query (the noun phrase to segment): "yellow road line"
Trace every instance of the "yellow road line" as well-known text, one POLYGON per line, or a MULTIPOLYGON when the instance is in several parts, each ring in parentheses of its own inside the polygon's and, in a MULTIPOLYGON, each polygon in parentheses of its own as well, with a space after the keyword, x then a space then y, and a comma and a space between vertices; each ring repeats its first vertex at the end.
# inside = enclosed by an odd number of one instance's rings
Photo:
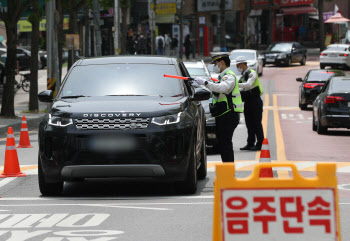
MULTIPOLYGON (((267 136, 267 132, 268 118, 268 113, 269 113, 265 108, 265 111, 263 113, 262 124, 265 137, 267 136)), ((269 94, 265 94, 264 101, 264 107, 270 106, 269 105, 269 94)), ((260 151, 257 151, 256 155, 255 160, 259 160, 260 158, 260 151)))
MULTIPOLYGON (((282 133, 281 128, 278 110, 273 110, 274 117, 274 121, 276 138, 277 156, 277 160, 280 161, 287 161, 287 160, 285 152, 285 147, 282 133)), ((288 171, 284 171, 281 170, 277 171, 277 173, 279 178, 289 178, 289 176, 288 171)), ((274 94, 273 97, 273 106, 278 106, 277 103, 277 95, 274 94)))
MULTIPOLYGON (((32 133, 33 132, 38 131, 38 129, 34 129, 36 130, 28 131, 28 133, 32 133)), ((7 138, 1 138, 0 141, 8 140, 7 139, 7 138)), ((17 137, 21 135, 19 134, 20 135, 15 135, 15 137, 17 137)))

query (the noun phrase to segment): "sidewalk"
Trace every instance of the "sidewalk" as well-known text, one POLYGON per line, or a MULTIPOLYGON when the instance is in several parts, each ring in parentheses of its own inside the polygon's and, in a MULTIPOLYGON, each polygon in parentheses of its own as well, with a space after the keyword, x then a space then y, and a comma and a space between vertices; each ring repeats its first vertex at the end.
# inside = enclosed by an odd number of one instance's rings
MULTIPOLYGON (((8 127, 12 127, 15 133, 19 133, 23 116, 25 116, 27 121, 29 131, 36 129, 38 129, 38 126, 41 120, 45 115, 45 111, 49 108, 49 104, 45 103, 39 102, 39 109, 42 113, 23 113, 28 111, 29 107, 29 93, 20 88, 16 91, 15 95, 14 104, 16 118, 12 118, 4 117, 0 116, 0 135, 3 136, 7 134, 8 127)), ((46 69, 39 72, 38 87, 38 93, 39 93, 47 89, 47 78, 46 69)), ((0 85, 0 110, 2 103, 2 97, 3 87, 4 86, 0 85)), ((68 68, 64 68, 62 75, 64 77, 68 68)), ((17 75, 15 80, 19 81, 19 75, 17 75)))

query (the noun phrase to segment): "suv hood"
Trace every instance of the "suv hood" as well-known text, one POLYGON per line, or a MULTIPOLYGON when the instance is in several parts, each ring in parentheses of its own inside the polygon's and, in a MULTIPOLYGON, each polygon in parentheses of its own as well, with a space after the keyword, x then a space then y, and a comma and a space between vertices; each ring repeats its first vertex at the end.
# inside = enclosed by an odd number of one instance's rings
POLYGON ((152 117, 173 114, 183 111, 188 103, 188 99, 185 97, 168 97, 134 96, 112 96, 110 97, 91 97, 72 99, 56 100, 53 104, 50 113, 57 116, 72 117, 93 117, 97 118, 110 117, 152 117))

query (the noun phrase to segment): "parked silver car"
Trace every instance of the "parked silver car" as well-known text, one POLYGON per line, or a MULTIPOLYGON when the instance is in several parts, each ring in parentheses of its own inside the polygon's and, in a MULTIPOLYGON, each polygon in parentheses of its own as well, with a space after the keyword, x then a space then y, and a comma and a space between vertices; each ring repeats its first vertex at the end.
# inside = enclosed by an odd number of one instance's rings
POLYGON ((320 68, 323 69, 327 66, 331 66, 331 68, 341 67, 350 68, 350 45, 344 44, 331 44, 323 51, 321 52, 320 59, 320 68))
POLYGON ((231 61, 231 65, 235 65, 236 63, 236 58, 239 56, 244 56, 247 60, 248 68, 251 69, 255 70, 258 74, 258 75, 262 75, 263 73, 263 56, 258 54, 259 53, 255 50, 247 49, 237 49, 232 51, 231 52, 230 57, 231 61))

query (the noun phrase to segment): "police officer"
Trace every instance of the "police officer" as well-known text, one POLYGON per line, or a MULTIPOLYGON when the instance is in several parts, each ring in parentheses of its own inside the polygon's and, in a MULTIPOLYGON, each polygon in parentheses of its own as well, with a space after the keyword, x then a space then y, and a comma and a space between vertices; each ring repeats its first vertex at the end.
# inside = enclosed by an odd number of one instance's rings
POLYGON ((220 54, 212 57, 212 64, 214 64, 214 71, 219 74, 219 81, 215 83, 209 82, 204 79, 199 77, 195 78, 195 83, 199 85, 206 85, 204 86, 213 92, 213 101, 210 105, 210 111, 212 116, 215 117, 216 123, 216 131, 221 157, 223 162, 234 162, 234 154, 232 142, 233 133, 239 123, 239 113, 243 112, 243 106, 239 89, 238 80, 231 69, 229 69, 230 63, 229 54, 220 54))
POLYGON ((262 143, 264 138, 264 135, 261 120, 262 122, 263 103, 260 96, 263 94, 263 90, 257 74, 254 70, 248 68, 246 59, 243 55, 236 58, 236 63, 238 71, 242 73, 242 77, 239 84, 239 87, 241 91, 242 99, 244 102, 244 113, 246 125, 248 132, 247 145, 239 149, 241 150, 261 150, 262 143))

